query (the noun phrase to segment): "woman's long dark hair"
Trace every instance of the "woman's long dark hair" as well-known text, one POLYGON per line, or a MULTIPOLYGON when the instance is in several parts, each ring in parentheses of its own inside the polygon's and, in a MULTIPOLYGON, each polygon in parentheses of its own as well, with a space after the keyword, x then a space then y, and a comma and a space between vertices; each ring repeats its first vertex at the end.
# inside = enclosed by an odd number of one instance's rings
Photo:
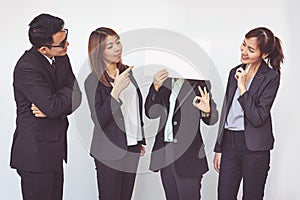
POLYGON ((259 27, 249 31, 245 36, 247 39, 255 37, 257 40, 259 48, 261 52, 261 56, 263 54, 267 54, 267 55, 266 59, 268 64, 276 71, 280 74, 281 66, 283 62, 284 57, 283 53, 280 39, 273 34, 270 30, 264 27, 259 27))
MULTIPOLYGON (((105 47, 103 43, 107 36, 115 36, 119 37, 119 35, 113 30, 109 28, 103 27, 101 27, 92 32, 89 38, 88 47, 89 63, 90 61, 91 70, 99 80, 103 84, 108 87, 112 87, 111 86, 110 82, 114 82, 113 81, 108 75, 105 69, 107 67, 103 60, 103 51, 105 47)), ((122 62, 118 62, 120 63, 117 63, 117 67, 121 73, 126 67, 122 62)))

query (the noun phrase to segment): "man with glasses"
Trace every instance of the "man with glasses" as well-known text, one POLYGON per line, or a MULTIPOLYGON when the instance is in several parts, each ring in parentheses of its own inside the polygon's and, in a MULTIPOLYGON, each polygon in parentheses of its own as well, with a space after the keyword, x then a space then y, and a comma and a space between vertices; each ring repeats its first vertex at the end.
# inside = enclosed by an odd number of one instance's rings
POLYGON ((11 151, 11 160, 10 164, 12 168, 16 169, 21 178, 22 195, 24 200, 61 200, 63 195, 63 160, 67 161, 67 134, 68 122, 67 115, 71 114, 81 103, 81 92, 72 70, 71 66, 67 53, 67 49, 69 44, 67 40, 68 31, 64 26, 64 21, 57 17, 46 14, 41 14, 33 19, 29 25, 29 39, 33 47, 24 53, 15 66, 13 83, 14 89, 14 93, 17 109, 16 129, 14 133, 11 151))

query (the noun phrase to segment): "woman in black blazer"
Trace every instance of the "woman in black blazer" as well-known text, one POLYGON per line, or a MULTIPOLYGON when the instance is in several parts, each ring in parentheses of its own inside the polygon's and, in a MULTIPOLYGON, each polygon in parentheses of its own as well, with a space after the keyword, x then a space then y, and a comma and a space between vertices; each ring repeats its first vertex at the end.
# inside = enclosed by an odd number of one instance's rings
POLYGON ((232 69, 229 75, 225 97, 220 120, 219 133, 216 144, 215 149, 214 167, 219 174, 218 191, 218 200, 232 200, 237 198, 240 183, 243 178, 243 199, 248 200, 258 200, 263 199, 266 180, 270 166, 270 150, 273 148, 274 138, 272 130, 271 115, 270 111, 278 90, 280 79, 280 66, 284 58, 281 46, 281 41, 268 29, 264 27, 260 27, 249 31, 246 35, 241 47, 241 59, 242 64, 232 69))
POLYGON ((202 135, 200 131, 200 127, 203 122, 208 125, 212 125, 216 123, 218 119, 218 112, 214 101, 210 92, 212 87, 209 80, 189 80, 173 78, 168 77, 168 71, 164 69, 157 72, 154 76, 154 80, 150 87, 145 103, 145 113, 148 118, 153 119, 159 118, 159 124, 151 154, 150 170, 155 172, 160 171, 161 179, 165 194, 166 200, 197 200, 201 199, 200 189, 203 175, 208 171, 208 165, 202 135))
POLYGON ((145 153, 144 145, 145 141, 142 116, 142 96, 136 81, 134 78, 131 70, 132 68, 125 65, 121 62, 122 47, 119 36, 116 32, 109 28, 101 27, 92 32, 89 39, 88 51, 89 53, 89 60, 92 72, 87 78, 85 82, 85 88, 94 125, 94 130, 91 148, 91 155, 94 159, 96 167, 99 195, 99 199, 104 200, 130 200, 132 195, 133 188, 135 180, 139 157, 145 153))

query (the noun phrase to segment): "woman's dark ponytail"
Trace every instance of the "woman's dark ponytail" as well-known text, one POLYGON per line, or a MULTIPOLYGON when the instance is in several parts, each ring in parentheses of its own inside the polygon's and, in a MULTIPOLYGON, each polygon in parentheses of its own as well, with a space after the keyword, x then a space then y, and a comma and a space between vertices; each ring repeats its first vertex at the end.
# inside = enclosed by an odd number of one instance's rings
POLYGON ((283 63, 284 57, 282 49, 282 47, 280 39, 278 37, 274 36, 274 41, 273 50, 267 57, 268 64, 270 64, 275 71, 277 71, 280 75, 281 65, 283 63))

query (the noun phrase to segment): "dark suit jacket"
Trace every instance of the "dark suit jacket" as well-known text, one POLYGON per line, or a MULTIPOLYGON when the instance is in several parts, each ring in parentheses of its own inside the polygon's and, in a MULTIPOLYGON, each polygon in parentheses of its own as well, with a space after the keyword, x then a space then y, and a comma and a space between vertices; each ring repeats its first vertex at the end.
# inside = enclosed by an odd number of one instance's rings
MULTIPOLYGON (((251 85, 248 91, 238 98, 240 104, 244 111, 245 138, 248 149, 252 151, 260 151, 269 150, 273 148, 274 142, 274 138, 272 130, 271 115, 270 111, 277 93, 280 82, 280 77, 278 73, 274 70, 268 67, 268 65, 263 61, 252 81, 251 85)), ((224 132, 224 127, 225 123, 235 92, 237 88, 237 82, 234 76, 237 68, 241 67, 245 67, 245 65, 239 65, 231 70, 229 76, 224 100, 223 105, 218 134, 218 138, 216 143, 215 150, 217 152, 222 152, 222 139, 224 132)))
POLYGON ((11 152, 11 160, 10 164, 12 168, 35 172, 39 172, 52 171, 60 167, 63 159, 67 160, 67 143, 66 134, 68 126, 68 121, 67 116, 80 105, 81 99, 81 93, 74 75, 72 71, 68 56, 55 57, 56 65, 56 71, 54 73, 48 60, 34 47, 24 53, 17 63, 14 72, 14 79, 13 83, 14 89, 14 93, 17 109, 16 129, 14 134, 11 152), (47 117, 45 118, 36 118, 30 109, 33 102, 47 117))
POLYGON ((200 85, 202 89, 205 87, 210 91, 210 85, 209 81, 189 81, 185 80, 178 95, 176 102, 172 120, 174 137, 174 142, 171 144, 174 145, 173 151, 171 156, 165 148, 171 143, 164 142, 164 131, 169 111, 169 99, 171 92, 171 80, 169 77, 163 84, 157 93, 152 83, 146 99, 145 108, 146 116, 152 119, 160 117, 158 131, 152 151, 150 167, 150 170, 155 171, 159 170, 174 161, 175 168, 178 174, 184 177, 201 177, 208 169, 207 160, 205 154, 203 140, 200 131, 200 120, 209 125, 216 123, 218 119, 218 113, 216 109, 216 105, 211 97, 210 105, 211 107, 211 115, 208 117, 202 117, 201 111, 192 105, 193 100, 196 95, 201 96, 198 90, 198 85, 200 85), (174 155, 175 161, 172 159, 174 155))
MULTIPOLYGON (((120 103, 110 95, 112 87, 108 87, 101 83, 95 75, 91 72, 85 81, 85 89, 88 101, 92 119, 94 123, 94 127, 91 148, 90 152, 93 157, 99 160, 117 160, 123 158, 127 152, 127 140, 125 130, 124 118, 120 107, 122 104, 121 100, 120 103)), ((143 118, 142 120, 143 113, 142 108, 143 102, 141 93, 136 81, 133 76, 132 72, 129 73, 131 82, 133 83, 136 88, 139 100, 139 107, 141 127, 143 136, 144 138, 143 118)), ((145 139, 143 139, 142 143, 145 144, 145 139)))

